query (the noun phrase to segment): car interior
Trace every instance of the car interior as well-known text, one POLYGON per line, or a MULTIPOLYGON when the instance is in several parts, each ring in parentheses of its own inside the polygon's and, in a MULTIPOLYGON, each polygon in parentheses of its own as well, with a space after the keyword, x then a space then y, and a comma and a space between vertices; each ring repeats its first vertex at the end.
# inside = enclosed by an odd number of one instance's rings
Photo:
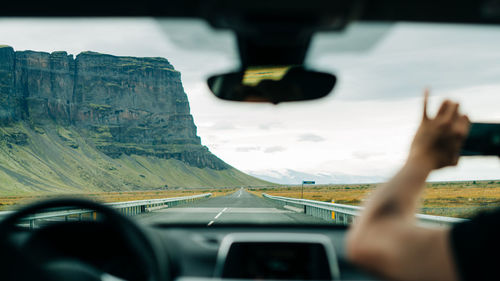
MULTIPOLYGON (((156 280, 199 281, 240 279, 247 280, 385 280, 374 273, 365 271, 347 260, 344 241, 348 226, 325 222, 307 223, 303 222, 259 223, 231 221, 223 224, 202 222, 163 222, 159 220, 144 224, 106 205, 79 198, 55 198, 31 203, 10 213, 0 221, 0 280, 156 280), (93 220, 75 221, 58 221, 30 229, 21 221, 34 215, 69 208, 88 211, 96 215, 93 220)), ((342 83, 342 77, 323 69, 310 67, 306 63, 315 35, 323 33, 340 35, 354 26, 374 26, 410 23, 444 24, 494 28, 500 23, 500 0, 453 1, 444 0, 428 1, 361 0, 349 1, 314 0, 306 1, 284 0, 262 1, 191 0, 173 1, 97 1, 73 2, 47 0, 3 3, 0 12, 1 19, 27 19, 31 18, 95 20, 101 18, 117 18, 121 19, 152 18, 162 26, 166 35, 170 32, 169 21, 202 21, 208 26, 206 35, 208 40, 218 32, 229 32, 234 38, 236 66, 231 72, 215 70, 203 83, 218 99, 227 100, 229 104, 252 103, 279 105, 283 103, 292 103, 299 107, 310 100, 320 103, 342 83), (254 72, 268 70, 268 76, 254 78, 254 72)), ((500 155, 497 124, 473 123, 473 133, 463 149, 462 155, 500 155)), ((338 49, 364 49, 374 45, 384 33, 383 28, 381 32, 335 45, 338 49)), ((235 191, 233 200, 247 195, 241 191, 235 191)))

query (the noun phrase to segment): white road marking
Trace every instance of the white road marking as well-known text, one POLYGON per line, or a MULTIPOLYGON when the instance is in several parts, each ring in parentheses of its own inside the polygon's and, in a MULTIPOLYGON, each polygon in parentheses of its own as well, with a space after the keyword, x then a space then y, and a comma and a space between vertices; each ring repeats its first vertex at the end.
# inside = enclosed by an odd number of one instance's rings
POLYGON ((304 208, 300 208, 287 205, 285 205, 284 208, 292 211, 300 213, 304 213, 304 208))
POLYGON ((221 214, 227 210, 227 208, 225 208, 215 216, 215 220, 216 219, 221 215, 223 215, 221 214))
POLYGON ((207 226, 211 226, 214 222, 215 221, 210 221, 207 226))

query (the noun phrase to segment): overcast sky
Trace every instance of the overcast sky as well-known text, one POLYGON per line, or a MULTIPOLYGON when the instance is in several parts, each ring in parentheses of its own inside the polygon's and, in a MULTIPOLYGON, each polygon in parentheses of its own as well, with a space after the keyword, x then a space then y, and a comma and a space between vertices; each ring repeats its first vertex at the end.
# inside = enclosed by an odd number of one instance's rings
MULTIPOLYGON (((88 50, 116 55, 166 57, 182 74, 182 79, 203 144, 226 162, 243 171, 264 174, 289 169, 310 173, 338 173, 363 176, 390 177, 403 162, 421 114, 421 98, 424 87, 431 87, 430 111, 435 112, 443 98, 451 98, 462 102, 462 109, 474 121, 500 122, 500 27, 409 24, 381 25, 356 25, 343 34, 321 34, 314 38, 307 60, 309 66, 336 74, 339 81, 332 95, 319 101, 280 105, 244 104, 219 101, 209 93, 205 80, 211 74, 237 69, 238 63, 233 37, 227 32, 215 32, 201 22, 165 21, 161 22, 151 19, 118 19, 69 20, 1 19, 0 24, 0 44, 12 45, 16 50, 56 51, 63 50, 73 54, 88 50)), ((458 167, 439 170, 432 175, 431 180, 500 179, 500 160, 493 158, 470 158, 461 160, 458 167)))

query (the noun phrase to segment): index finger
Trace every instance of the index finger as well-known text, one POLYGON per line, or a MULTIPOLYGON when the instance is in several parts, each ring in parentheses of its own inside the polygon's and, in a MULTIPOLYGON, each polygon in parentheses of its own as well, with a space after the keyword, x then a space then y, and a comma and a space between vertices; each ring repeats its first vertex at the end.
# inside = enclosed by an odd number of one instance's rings
POLYGON ((427 120, 428 118, 427 112, 428 98, 429 94, 429 90, 427 87, 424 91, 424 96, 423 113, 423 120, 427 120))

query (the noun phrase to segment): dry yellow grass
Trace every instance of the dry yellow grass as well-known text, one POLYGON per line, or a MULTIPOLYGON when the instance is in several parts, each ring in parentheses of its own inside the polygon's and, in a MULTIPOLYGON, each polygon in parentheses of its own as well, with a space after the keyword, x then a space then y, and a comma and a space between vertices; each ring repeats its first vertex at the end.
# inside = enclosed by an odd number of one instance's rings
MULTIPOLYGON (((422 204, 422 209, 418 212, 429 214, 460 217, 469 217, 481 210, 500 206, 500 181, 471 181, 469 182, 454 182, 428 183, 423 195, 422 204)), ((307 199, 330 202, 333 200, 337 203, 353 205, 360 205, 363 201, 376 186, 372 184, 358 184, 356 185, 334 185, 312 186, 304 186, 304 191, 303 198, 307 199)), ((258 195, 265 193, 272 195, 297 198, 301 198, 301 186, 294 186, 292 187, 266 188, 252 188, 250 191, 258 195)))
POLYGON ((54 198, 62 195, 81 198, 85 198, 101 202, 118 202, 139 200, 163 198, 177 197, 208 193, 212 193, 212 197, 222 196, 235 191, 236 189, 227 188, 229 189, 187 189, 165 190, 136 191, 118 192, 83 193, 81 194, 61 194, 51 195, 43 194, 24 196, 12 196, 0 197, 0 210, 14 209, 18 206, 30 203, 36 201, 50 198, 54 198))
MULTIPOLYGON (((500 181, 471 181, 469 182, 454 182, 432 183, 428 184, 423 196, 421 213, 460 217, 469 217, 480 210, 500 206, 500 181)), ((215 196, 222 196, 235 191, 237 189, 189 189, 113 192, 75 194, 71 196, 86 198, 102 202, 114 202, 173 197, 185 196, 210 192, 215 196)), ((371 184, 359 184, 355 185, 338 185, 304 186, 304 198, 309 199, 330 202, 334 199, 336 203, 355 205, 360 205, 363 201, 376 186, 371 184)), ((279 196, 301 198, 301 186, 283 186, 282 187, 250 188, 248 191, 259 196, 263 193, 279 196)), ((14 196, 0 197, 0 209, 11 209, 23 204, 56 196, 40 195, 33 195, 29 196, 14 196)))

